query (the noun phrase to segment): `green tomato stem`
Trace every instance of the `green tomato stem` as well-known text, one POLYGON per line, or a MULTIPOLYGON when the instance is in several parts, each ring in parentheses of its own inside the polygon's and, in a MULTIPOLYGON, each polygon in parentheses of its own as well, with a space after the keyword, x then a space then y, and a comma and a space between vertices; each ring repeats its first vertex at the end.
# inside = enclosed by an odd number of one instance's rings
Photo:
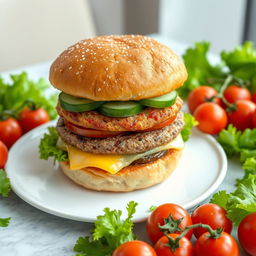
POLYGON ((209 236, 214 239, 217 239, 221 234, 223 230, 221 229, 215 229, 217 230, 212 229, 209 225, 200 223, 199 224, 195 224, 193 225, 187 226, 184 230, 175 240, 179 241, 181 239, 192 229, 197 228, 202 228, 206 229, 209 233, 209 236))
POLYGON ((228 86, 234 78, 232 75, 228 75, 223 84, 221 87, 220 91, 218 95, 219 99, 220 97, 221 99, 225 104, 227 107, 228 105, 228 108, 232 109, 234 108, 233 104, 229 103, 225 98, 224 96, 224 92, 227 88, 228 86))
POLYGON ((5 111, 1 111, 0 114, 0 120, 3 121, 11 117, 17 119, 17 116, 13 110, 3 110, 5 111))

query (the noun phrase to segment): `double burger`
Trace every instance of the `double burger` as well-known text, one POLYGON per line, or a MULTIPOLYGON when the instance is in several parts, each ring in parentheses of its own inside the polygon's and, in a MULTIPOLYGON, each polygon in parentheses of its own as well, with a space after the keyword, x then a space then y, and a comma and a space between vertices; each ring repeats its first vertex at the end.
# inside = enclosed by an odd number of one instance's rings
POLYGON ((123 192, 146 188, 162 182, 170 175, 177 166, 184 144, 180 133, 184 125, 183 116, 181 111, 182 101, 175 90, 182 86, 187 77, 187 73, 183 62, 171 49, 151 38, 138 35, 124 35, 122 36, 100 36, 80 41, 63 52, 51 65, 49 78, 52 85, 61 91, 58 102, 57 111, 60 116, 56 128, 59 138, 57 145, 67 151, 69 161, 60 162, 60 167, 65 174, 76 183, 88 189, 103 191, 123 192))

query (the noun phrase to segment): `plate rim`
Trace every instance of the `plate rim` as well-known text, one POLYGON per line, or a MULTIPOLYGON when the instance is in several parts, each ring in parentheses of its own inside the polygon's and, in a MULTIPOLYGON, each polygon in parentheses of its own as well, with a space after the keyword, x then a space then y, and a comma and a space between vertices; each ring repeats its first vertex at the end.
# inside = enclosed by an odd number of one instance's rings
MULTIPOLYGON (((209 142, 210 142, 210 145, 214 147, 219 156, 221 167, 219 171, 218 170, 218 175, 211 186, 202 194, 193 200, 186 204, 182 205, 186 210, 192 209, 210 197, 211 194, 215 192, 222 183, 226 176, 227 171, 228 167, 228 163, 226 155, 223 149, 219 143, 210 135, 202 133, 198 129, 194 127, 193 129, 193 133, 196 133, 201 136, 209 142)), ((61 212, 51 207, 46 207, 41 205, 37 201, 33 200, 33 197, 30 197, 16 189, 16 187, 12 185, 11 172, 9 169, 10 162, 8 158, 5 168, 7 175, 10 179, 11 186, 14 193, 27 203, 36 208, 49 214, 68 219, 79 221, 88 222, 90 223, 95 222, 96 218, 79 217, 61 212)), ((57 120, 53 120, 32 130, 24 135, 18 140, 14 144, 9 151, 9 155, 11 155, 17 145, 21 144, 29 137, 34 133, 38 131, 47 128, 56 124, 57 120)), ((145 217, 134 217, 133 220, 134 223, 142 222, 146 220, 150 213, 145 212, 145 217)))

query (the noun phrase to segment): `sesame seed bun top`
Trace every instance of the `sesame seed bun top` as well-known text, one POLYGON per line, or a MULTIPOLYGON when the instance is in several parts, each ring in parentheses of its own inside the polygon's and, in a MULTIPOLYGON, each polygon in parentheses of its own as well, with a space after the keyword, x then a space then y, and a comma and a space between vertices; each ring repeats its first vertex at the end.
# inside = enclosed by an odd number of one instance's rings
POLYGON ((52 85, 58 89, 74 96, 86 98, 98 101, 117 101, 138 100, 163 95, 183 85, 187 77, 186 69, 180 58, 168 47, 151 38, 139 35, 126 35, 122 36, 101 36, 83 40, 80 41, 63 52, 51 65, 49 78, 52 85))

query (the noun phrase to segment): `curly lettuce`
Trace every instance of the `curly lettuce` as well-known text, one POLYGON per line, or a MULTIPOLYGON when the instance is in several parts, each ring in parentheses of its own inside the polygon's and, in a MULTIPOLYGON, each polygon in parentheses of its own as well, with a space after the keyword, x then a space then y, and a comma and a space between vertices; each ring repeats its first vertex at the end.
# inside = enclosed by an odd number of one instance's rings
POLYGON ((91 255, 98 256, 111 256, 114 250, 120 245, 126 242, 134 240, 136 238, 133 232, 133 225, 132 219, 135 212, 138 204, 131 200, 126 207, 127 211, 127 218, 123 221, 121 217, 122 215, 122 210, 111 210, 108 208, 104 208, 104 215, 98 216, 93 229, 92 230, 92 235, 89 237, 80 237, 77 241, 74 247, 74 252, 79 252, 78 256, 87 256, 91 255))
POLYGON ((40 142, 39 146, 39 150, 40 158, 46 160, 49 158, 54 158, 54 161, 68 161, 68 156, 67 152, 57 147, 58 136, 55 127, 49 127, 48 129, 48 133, 45 133, 43 137, 40 142))
POLYGON ((18 115, 27 100, 33 101, 36 105, 45 109, 48 113, 51 119, 55 119, 57 115, 55 108, 57 100, 57 94, 46 94, 45 92, 50 86, 48 82, 45 79, 41 78, 37 81, 32 81, 28 76, 27 72, 23 72, 20 74, 10 75, 11 83, 6 83, 0 76, 0 111, 12 111, 14 115, 18 115))
POLYGON ((209 60, 208 55, 210 48, 210 42, 196 42, 194 46, 187 49, 183 56, 184 62, 188 72, 188 78, 184 85, 178 90, 180 95, 185 98, 192 90, 201 85, 206 85, 211 86, 218 90, 219 90, 221 85, 224 81, 227 75, 233 75, 234 80, 240 84, 247 87, 252 92, 256 91, 256 50, 252 42, 245 42, 242 46, 237 46, 234 50, 230 51, 223 51, 220 55, 220 62, 216 65, 212 65, 209 60))
POLYGON ((181 136, 182 136, 184 142, 188 141, 189 138, 191 134, 191 129, 198 124, 198 123, 193 116, 188 113, 184 113, 184 126, 181 132, 181 136))

